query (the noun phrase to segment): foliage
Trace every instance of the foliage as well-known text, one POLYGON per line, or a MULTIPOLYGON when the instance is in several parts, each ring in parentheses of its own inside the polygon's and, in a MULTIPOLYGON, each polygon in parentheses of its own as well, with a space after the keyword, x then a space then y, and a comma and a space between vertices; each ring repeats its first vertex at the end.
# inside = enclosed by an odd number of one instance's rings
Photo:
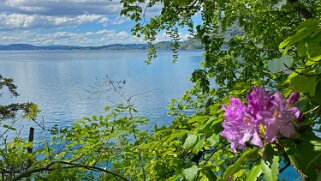
MULTIPOLYGON (((27 103, 17 103, 6 105, 0 105, 0 125, 2 120, 11 119, 15 117, 18 111, 20 111, 20 110, 24 112, 24 116, 31 118, 29 119, 34 119, 36 116, 36 114, 29 114, 32 112, 37 112, 37 108, 36 105, 29 102, 27 103)), ((7 88, 11 96, 17 97, 19 95, 17 92, 17 86, 14 84, 12 79, 3 77, 0 73, 0 90, 4 88, 5 87, 7 88)), ((2 93, 0 93, 0 98, 2 95, 2 93)))
MULTIPOLYGON (((187 136, 183 137, 183 147, 193 153, 191 146, 202 144, 202 140, 196 139, 195 135, 202 134, 203 130, 198 127, 210 127, 199 116, 209 116, 209 120, 216 119, 221 122, 223 118, 220 105, 228 103, 229 96, 237 97, 243 100, 253 86, 263 86, 272 91, 278 89, 288 96, 293 91, 300 93, 301 97, 296 105, 302 114, 298 121, 294 121, 297 136, 290 138, 279 138, 276 143, 265 144, 261 152, 272 158, 268 160, 259 154, 241 167, 237 167, 237 162, 228 168, 219 165, 219 171, 214 174, 220 177, 224 171, 226 175, 223 180, 229 176, 233 179, 247 177, 258 178, 262 173, 267 180, 276 180, 279 172, 278 164, 281 160, 294 166, 304 179, 315 180, 320 172, 320 164, 315 164, 319 157, 320 152, 318 148, 319 137, 314 135, 320 133, 320 69, 321 40, 320 33, 320 1, 299 1, 295 0, 279 1, 275 0, 263 1, 246 0, 238 1, 185 0, 179 1, 148 1, 145 9, 137 3, 141 1, 129 1, 123 0, 124 8, 122 12, 137 22, 133 30, 134 35, 141 36, 150 41, 154 41, 156 33, 165 29, 172 38, 173 43, 177 40, 179 27, 187 27, 193 35, 201 41, 205 47, 203 69, 195 70, 191 78, 195 86, 183 96, 181 102, 173 101, 171 107, 171 113, 186 121, 180 122, 188 132, 187 136), (291 61, 284 66, 293 73, 289 75, 287 70, 275 72, 269 70, 268 63, 277 61, 286 54, 291 61), (143 13, 146 9, 154 6, 162 2, 163 7, 160 13, 146 21, 143 13), (305 154, 311 153, 311 157, 304 157, 303 151, 297 151, 290 152, 285 150, 297 148, 302 143, 307 143, 305 154), (193 109, 197 112, 191 119, 184 114, 184 109, 193 109), (199 24, 195 24, 199 15, 199 11, 203 21, 199 24), (232 174, 228 174, 230 169, 234 166, 238 169, 232 174), (280 152, 264 151, 267 146, 280 152), (302 163, 313 165, 313 167, 304 167, 302 163), (187 125, 193 119, 194 126, 187 125), (246 172, 253 166, 249 176, 246 172), (312 137, 304 137, 305 133, 312 137), (217 115, 220 119, 216 117, 210 114, 217 115)), ((249 148, 239 155, 228 155, 241 161, 249 148)), ((209 128, 213 132, 221 129, 221 124, 209 128)), ((226 164, 229 160, 223 157, 217 159, 226 164)), ((176 126, 175 120, 169 130, 176 126)), ((214 142, 209 146, 218 147, 214 142)), ((229 153, 229 149, 225 149, 223 153, 229 153)), ((219 144, 225 140, 219 140, 219 144)))
MULTIPOLYGON (((31 147, 30 143, 17 137, 9 142, 4 142, 0 148, 2 180, 16 180, 28 177, 36 179, 63 180, 196 180, 277 180, 279 175, 291 164, 304 180, 315 180, 321 176, 321 160, 320 135, 321 91, 321 53, 320 49, 321 39, 321 5, 319 0, 302 1, 294 0, 281 1, 275 0, 258 1, 252 0, 231 1, 227 0, 214 1, 210 0, 153 0, 146 2, 142 0, 122 0, 123 8, 122 14, 137 22, 131 33, 137 36, 142 36, 149 41, 154 41, 158 32, 165 31, 170 35, 174 58, 178 56, 179 36, 178 31, 180 27, 187 27, 192 35, 196 37, 205 47, 203 68, 195 70, 191 77, 194 87, 183 95, 180 101, 173 100, 169 108, 171 114, 176 117, 170 125, 159 128, 156 124, 154 130, 147 132, 141 127, 148 121, 144 118, 134 116, 135 110, 128 97, 124 103, 114 107, 106 107, 106 115, 85 118, 76 122, 68 129, 55 128, 51 130, 52 138, 44 141, 43 146, 31 153, 25 151, 25 147, 31 147), (278 90, 287 97, 293 92, 299 93, 300 98, 294 106, 299 108, 302 114, 299 119, 291 120, 296 134, 289 136, 278 134, 274 142, 268 141, 260 147, 244 142, 243 149, 233 153, 229 142, 221 136, 223 130, 222 123, 227 119, 221 105, 229 105, 231 95, 244 104, 247 93, 257 86, 263 86, 272 93, 278 90), (290 76, 286 70, 277 72, 269 70, 268 62, 279 61, 285 54, 292 60, 284 66, 291 71, 290 76), (145 17, 146 8, 150 8, 162 4, 161 13, 149 18, 145 17), (201 18, 201 24, 194 24, 195 18, 201 18), (186 114, 185 110, 194 110, 194 115, 186 114), (282 162, 286 165, 281 169, 282 162)), ((151 47, 148 57, 150 62, 156 55, 156 47, 151 47)), ((15 90, 10 80, 0 79, 9 89, 15 90)))

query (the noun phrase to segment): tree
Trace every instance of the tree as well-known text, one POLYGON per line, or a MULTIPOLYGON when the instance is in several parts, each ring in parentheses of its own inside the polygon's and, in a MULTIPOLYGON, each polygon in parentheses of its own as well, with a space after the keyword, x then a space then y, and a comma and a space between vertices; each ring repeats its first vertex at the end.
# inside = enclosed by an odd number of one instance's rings
MULTIPOLYGON (((177 57, 177 49, 179 37, 178 30, 182 27, 187 27, 194 36, 200 40, 205 47, 203 68, 195 71, 190 79, 195 83, 193 88, 185 94, 180 102, 174 101, 171 107, 173 109, 172 113, 179 116, 167 130, 173 131, 169 135, 169 140, 176 136, 182 142, 182 146, 190 155, 185 158, 184 163, 191 163, 184 165, 183 169, 176 169, 176 179, 181 175, 187 180, 200 179, 206 177, 210 180, 215 176, 220 179, 229 179, 244 178, 255 179, 263 173, 267 180, 275 180, 278 173, 279 162, 282 158, 285 162, 291 163, 304 178, 315 180, 320 173, 320 164, 318 164, 320 153, 319 137, 315 136, 319 131, 320 107, 319 95, 320 89, 320 23, 321 5, 320 1, 305 1, 291 0, 283 1, 273 0, 263 1, 247 0, 243 1, 179 0, 151 1, 145 2, 144 7, 142 1, 132 1, 122 0, 124 8, 122 13, 137 22, 132 31, 134 35, 141 36, 150 42, 154 41, 158 32, 165 31, 171 36, 174 53, 174 58, 177 57), (287 96, 293 91, 299 92, 301 96, 300 100, 295 106, 299 107, 302 114, 298 121, 294 121, 297 137, 289 139, 282 137, 276 143, 267 144, 260 151, 249 148, 239 154, 229 154, 229 148, 222 147, 225 141, 219 136, 222 129, 221 123, 226 119, 220 106, 229 102, 231 96, 237 97, 244 101, 247 92, 251 90, 253 86, 264 86, 272 91, 278 89, 287 96), (284 66, 285 70, 276 71, 270 70, 269 63, 278 62, 286 53, 288 61, 284 66), (150 8, 162 3, 162 8, 160 13, 146 20, 145 13, 150 8), (183 110, 192 108, 198 110, 192 118, 184 115, 183 110), (201 16, 202 22, 196 26, 193 21, 197 16, 201 16), (303 152, 308 153, 312 156, 303 158, 303 152), (302 147, 307 148, 299 151, 302 147)), ((149 52, 148 61, 155 57, 155 50, 152 46, 149 52)))

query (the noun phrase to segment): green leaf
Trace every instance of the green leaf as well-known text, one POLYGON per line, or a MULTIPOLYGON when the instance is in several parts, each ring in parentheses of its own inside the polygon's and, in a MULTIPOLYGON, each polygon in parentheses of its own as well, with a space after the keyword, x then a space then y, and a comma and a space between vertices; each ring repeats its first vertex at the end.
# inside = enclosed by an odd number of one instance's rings
POLYGON ((318 103, 321 104, 321 81, 319 81, 317 86, 316 87, 316 91, 315 98, 318 103))
POLYGON ((99 117, 99 121, 103 121, 104 118, 101 114, 99 117))
POLYGON ((305 41, 301 41, 297 44, 298 56, 303 57, 305 57, 307 55, 308 51, 306 46, 306 42, 305 41))
POLYGON ((204 135, 200 135, 199 137, 198 135, 198 140, 193 149, 193 153, 197 153, 201 150, 202 150, 205 143, 205 136, 204 135))
POLYGON ((5 124, 4 123, 3 127, 10 130, 15 130, 17 129, 12 127, 12 126, 5 124))
MULTIPOLYGON (((295 34, 292 36, 283 41, 279 46, 280 49, 285 49, 284 53, 286 53, 291 46, 298 42, 304 42, 304 40, 311 38, 312 38, 313 34, 321 30, 320 29, 318 26, 319 24, 319 20, 317 19, 309 19, 305 21, 300 25, 298 26, 296 34, 295 34)), ((302 52, 301 49, 300 52, 302 52)))
POLYGON ((321 138, 315 136, 312 130, 308 130, 310 131, 305 132, 302 136, 299 144, 296 144, 290 145, 285 149, 291 162, 294 166, 302 175, 306 176, 308 180, 316 180, 317 176, 317 173, 320 172, 321 154, 321 138))
POLYGON ((182 6, 186 6, 192 3, 194 1, 190 0, 175 0, 178 4, 178 5, 182 6))
POLYGON ((171 177, 167 179, 165 180, 167 181, 178 181, 181 176, 182 175, 175 175, 171 177))
POLYGON ((263 174, 264 172, 264 177, 269 181, 277 181, 279 172, 279 160, 280 160, 279 156, 273 156, 272 163, 268 163, 268 162, 262 159, 261 162, 261 167, 263 174))
POLYGON ((217 179, 217 178, 213 172, 210 168, 206 167, 207 168, 202 169, 202 173, 207 177, 209 181, 216 181, 217 179))
POLYGON ((246 181, 256 181, 259 176, 261 175, 262 171, 262 169, 261 164, 256 164, 258 165, 253 166, 251 170, 247 176, 246 179, 246 181))
POLYGON ((213 135, 208 138, 207 139, 207 140, 211 146, 212 146, 218 143, 219 141, 219 136, 218 135, 214 133, 215 134, 211 134, 213 135))
POLYGON ((98 121, 97 116, 93 115, 92 118, 93 120, 97 121, 97 119, 98 121))
POLYGON ((309 59, 313 60, 314 61, 319 61, 321 58, 321 33, 318 33, 318 34, 312 37, 308 40, 307 41, 306 46, 307 44, 307 51, 309 59))
POLYGON ((201 181, 211 181, 205 176, 207 175, 202 175, 202 177, 198 180, 201 181))
POLYGON ((166 140, 168 142, 172 141, 172 140, 177 138, 178 137, 183 137, 188 133, 184 130, 180 131, 182 130, 178 130, 176 133, 172 133, 166 140))
POLYGON ((188 150, 192 148, 196 143, 198 139, 198 136, 194 133, 188 133, 184 143, 183 146, 184 149, 188 150))
POLYGON ((245 151, 239 159, 232 165, 227 168, 223 175, 223 179, 221 180, 227 180, 236 173, 240 170, 243 169, 244 164, 245 164, 252 158, 257 156, 258 148, 252 148, 254 149, 249 149, 245 151))
POLYGON ((31 103, 28 108, 28 109, 25 114, 22 115, 22 118, 32 120, 34 121, 35 120, 37 116, 41 111, 36 104, 31 103))
POLYGON ((290 85, 290 89, 291 88, 296 91, 302 93, 309 93, 311 97, 315 95, 315 90, 317 85, 316 78, 318 77, 314 76, 310 76, 300 75, 296 73, 293 73, 289 76, 288 81, 290 85))
POLYGON ((207 120, 208 120, 210 116, 206 115, 207 116, 196 116, 187 121, 187 123, 190 123, 188 124, 196 122, 202 123, 207 120))
POLYGON ((183 173, 184 178, 188 181, 191 181, 196 180, 196 179, 198 175, 198 167, 195 165, 191 167, 184 170, 183 173))

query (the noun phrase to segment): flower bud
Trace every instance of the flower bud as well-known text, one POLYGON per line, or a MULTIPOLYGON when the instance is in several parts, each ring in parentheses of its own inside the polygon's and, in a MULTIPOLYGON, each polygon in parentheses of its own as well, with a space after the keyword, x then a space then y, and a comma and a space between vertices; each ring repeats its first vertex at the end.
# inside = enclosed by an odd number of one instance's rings
POLYGON ((300 114, 299 118, 298 116, 298 121, 300 122, 304 121, 305 117, 305 115, 304 114, 300 114))
POLYGON ((296 92, 292 92, 290 96, 289 97, 288 102, 290 106, 291 104, 291 106, 295 104, 299 99, 300 98, 300 94, 296 92))

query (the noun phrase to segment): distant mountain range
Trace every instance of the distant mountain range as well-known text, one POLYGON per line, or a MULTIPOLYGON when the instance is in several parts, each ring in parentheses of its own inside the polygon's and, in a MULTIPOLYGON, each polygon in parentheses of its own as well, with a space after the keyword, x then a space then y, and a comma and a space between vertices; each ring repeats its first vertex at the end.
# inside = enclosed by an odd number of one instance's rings
MULTIPOLYGON (((12 44, 8 45, 0 45, 0 50, 145 50, 150 46, 147 44, 113 44, 101 46, 88 46, 84 47, 80 46, 66 46, 62 45, 44 46, 36 46, 28 44, 12 44)), ((192 50, 203 49, 204 47, 200 42, 195 39, 192 39, 180 42, 180 50, 192 50)), ((169 41, 165 41, 157 43, 155 45, 158 50, 170 50, 171 48, 171 42, 169 41)))

